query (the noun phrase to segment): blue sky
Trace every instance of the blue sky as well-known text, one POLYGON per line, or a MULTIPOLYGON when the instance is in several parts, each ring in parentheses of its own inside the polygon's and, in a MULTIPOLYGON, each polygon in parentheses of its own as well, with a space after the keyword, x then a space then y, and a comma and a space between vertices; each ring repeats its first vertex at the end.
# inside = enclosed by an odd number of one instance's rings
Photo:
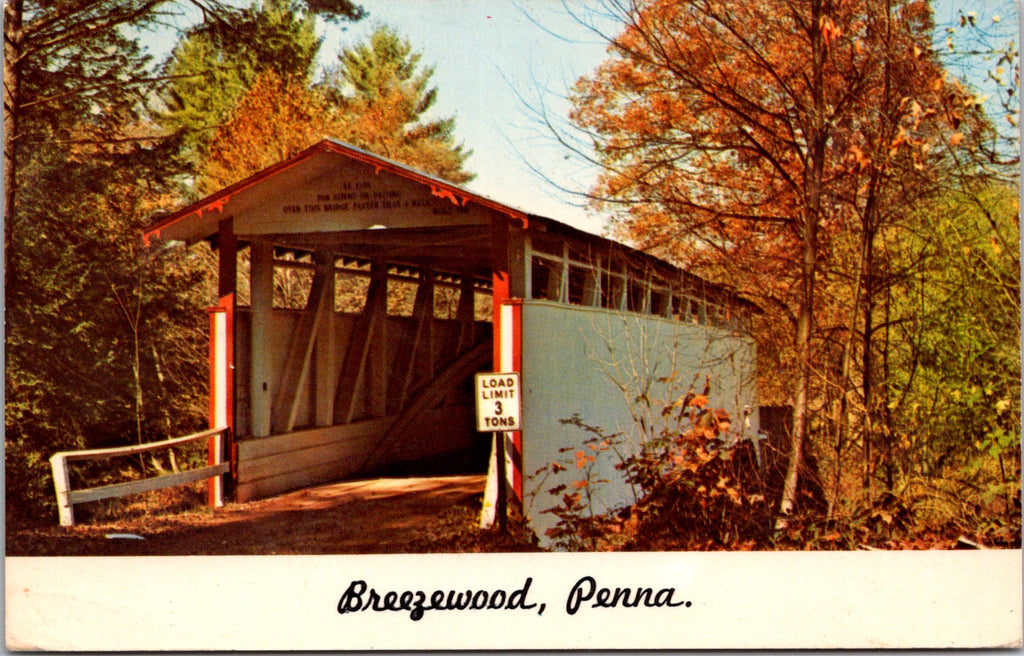
POLYGON ((595 171, 557 145, 532 112, 541 108, 557 120, 564 120, 570 110, 564 95, 580 76, 594 70, 606 55, 606 44, 585 27, 556 0, 483 1, 479 0, 364 0, 359 3, 369 12, 369 17, 345 30, 329 31, 322 50, 322 61, 332 64, 340 47, 354 45, 367 37, 377 25, 386 24, 396 28, 422 56, 421 64, 435 66, 433 81, 439 92, 436 108, 439 115, 456 117, 456 135, 473 153, 466 166, 478 176, 466 186, 501 202, 594 232, 602 230, 604 219, 586 214, 580 197, 561 192, 544 178, 571 189, 586 191, 593 179, 595 171))
MULTIPOLYGON (((478 176, 467 185, 470 189, 517 208, 553 218, 591 232, 601 232, 607 219, 584 210, 581 196, 561 191, 560 187, 584 193, 592 184, 597 171, 559 145, 538 120, 538 110, 564 124, 570 107, 565 97, 578 77, 592 72, 606 56, 606 43, 584 25, 593 23, 609 34, 617 33, 616 25, 596 14, 571 15, 569 6, 578 14, 586 13, 584 0, 414 0, 358 0, 370 15, 356 24, 321 24, 324 40, 320 63, 333 65, 341 48, 363 42, 378 24, 392 25, 422 56, 421 64, 435 67, 433 81, 439 92, 436 115, 456 117, 456 137, 474 152, 466 167, 478 176)), ((1017 37, 1018 8, 1016 0, 940 0, 934 1, 937 48, 945 40, 944 26, 957 23, 959 13, 977 12, 984 32, 995 45, 1017 37)), ((954 73, 971 76, 981 83, 990 64, 975 58, 960 61, 973 67, 957 69, 950 61, 954 73)), ((170 33, 154 35, 150 43, 154 56, 164 57, 175 39, 170 33)), ((968 34, 959 28, 956 37, 960 47, 968 34)))
MULTIPOLYGON (((477 177, 467 185, 471 190, 520 209, 553 218, 587 231, 600 233, 606 219, 587 214, 581 196, 559 191, 557 185, 584 193, 592 184, 596 171, 565 151, 539 123, 535 111, 541 108, 556 120, 565 121, 570 107, 564 96, 579 77, 595 69, 606 56, 606 45, 556 0, 357 0, 369 15, 358 23, 321 23, 319 28, 324 40, 319 59, 324 67, 335 64, 340 49, 362 43, 379 24, 394 27, 422 56, 421 65, 435 67, 432 83, 439 91, 433 113, 437 116, 456 116, 456 138, 473 152, 466 165, 477 177)), ((142 36, 149 51, 159 62, 168 55, 177 37, 170 29, 142 36)), ((174 28, 185 29, 198 15, 175 20, 174 28)), ((605 20, 603 27, 614 33, 616 28, 605 20)), ((584 20, 600 22, 600 17, 588 16, 584 20)))

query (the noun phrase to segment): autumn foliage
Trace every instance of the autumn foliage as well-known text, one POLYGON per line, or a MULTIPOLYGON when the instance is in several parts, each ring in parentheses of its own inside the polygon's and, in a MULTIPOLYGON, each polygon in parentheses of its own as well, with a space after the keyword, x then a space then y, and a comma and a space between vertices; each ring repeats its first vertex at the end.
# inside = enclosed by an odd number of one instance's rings
POLYGON ((391 29, 379 28, 366 43, 342 52, 339 66, 322 83, 311 85, 303 74, 282 75, 272 69, 263 71, 240 99, 226 123, 215 132, 198 186, 199 193, 210 193, 295 154, 328 136, 455 182, 467 182, 473 176, 462 168, 469 153, 454 141, 454 118, 427 120, 422 116, 436 101, 437 89, 428 85, 433 69, 419 69, 419 55, 391 29))
POLYGON ((301 79, 280 77, 276 73, 268 71, 259 76, 251 87, 241 98, 229 121, 217 131, 210 147, 210 153, 199 187, 200 193, 210 193, 296 154, 322 138, 331 131, 331 113, 325 100, 309 90, 301 79))
POLYGON ((773 0, 740 4, 718 0, 607 0, 605 8, 626 26, 610 40, 609 59, 575 87, 573 121, 591 137, 603 172, 592 193, 594 207, 611 212, 618 235, 708 277, 732 285, 766 310, 756 327, 763 387, 769 403, 793 405, 794 422, 789 467, 779 506, 782 516, 794 511, 800 475, 806 475, 805 452, 836 444, 838 467, 860 468, 868 504, 876 485, 891 494, 896 490, 896 416, 908 389, 894 385, 897 349, 915 349, 913 335, 897 346, 894 329, 908 320, 892 313, 899 290, 923 285, 922 253, 901 247, 922 230, 926 208, 979 170, 974 159, 990 132, 977 98, 945 73, 931 45, 933 24, 929 3, 918 0, 773 0))
POLYGON ((688 550, 765 548, 769 539, 772 513, 767 500, 766 482, 758 472, 761 459, 756 441, 744 440, 731 431, 731 418, 720 408, 709 407, 707 395, 690 393, 663 408, 663 416, 674 415, 661 432, 643 443, 635 453, 618 449, 623 435, 607 435, 576 417, 565 422, 589 434, 579 449, 565 448, 566 460, 551 463, 535 474, 570 472, 570 481, 550 488, 546 492, 561 500, 559 504, 543 512, 555 515, 559 522, 546 533, 557 548, 572 550, 688 550), (595 477, 597 459, 611 458, 634 493, 634 501, 601 514, 593 512, 592 495, 610 481, 595 477))

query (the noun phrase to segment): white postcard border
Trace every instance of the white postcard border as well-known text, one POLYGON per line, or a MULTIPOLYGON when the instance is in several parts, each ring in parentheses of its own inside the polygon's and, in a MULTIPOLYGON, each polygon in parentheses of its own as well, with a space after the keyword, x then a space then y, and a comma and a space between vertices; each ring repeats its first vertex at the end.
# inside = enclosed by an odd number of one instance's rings
MULTIPOLYGON (((338 556, 5 558, 7 648, 71 651, 199 650, 557 649, 870 648, 1013 647, 1021 644, 1021 550, 946 552, 816 552, 572 554, 471 554, 338 556), (408 610, 360 610, 338 613, 339 600, 359 580, 380 593, 395 592, 394 605, 400 606, 402 591, 423 591, 429 607, 432 591, 473 591, 480 604, 503 601, 526 589, 514 609, 425 610, 417 621, 408 610), (607 603, 616 588, 649 589, 638 607, 594 608, 603 586, 607 603), (572 588, 583 579, 573 615, 565 607, 572 588)), ((367 590, 349 608, 370 604, 367 590)))

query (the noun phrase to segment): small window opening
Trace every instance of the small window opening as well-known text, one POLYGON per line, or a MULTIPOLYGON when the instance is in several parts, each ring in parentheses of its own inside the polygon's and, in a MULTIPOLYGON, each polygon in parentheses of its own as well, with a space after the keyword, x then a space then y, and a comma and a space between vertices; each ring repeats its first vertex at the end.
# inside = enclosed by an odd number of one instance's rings
POLYGON ((308 303, 314 272, 309 269, 274 267, 273 304, 274 308, 297 309, 305 309, 308 303))
POLYGON ((370 282, 369 276, 355 273, 348 273, 339 270, 336 275, 335 292, 335 310, 344 313, 358 313, 363 311, 370 282))
POLYGON ((642 282, 634 280, 630 280, 628 285, 627 310, 633 312, 644 312, 646 303, 646 287, 642 282))
POLYGON ((561 265, 541 257, 533 257, 531 265, 531 298, 559 301, 560 293, 561 265))
POLYGON ((390 280, 388 284, 387 294, 388 298, 387 305, 387 314, 391 316, 412 316, 415 302, 415 298, 418 286, 415 282, 403 280, 390 280))
POLYGON ((669 296, 666 292, 658 290, 652 290, 650 296, 650 314, 663 317, 669 316, 669 296))
POLYGON ((687 303, 686 299, 677 295, 672 296, 671 309, 671 317, 679 321, 683 321, 687 319, 685 313, 687 307, 687 303))
POLYGON ((435 285, 434 296, 434 315, 436 319, 447 320, 451 320, 456 319, 460 293, 458 288, 443 284, 435 285))
POLYGON ((601 277, 601 307, 609 309, 620 309, 623 292, 624 280, 619 276, 613 276, 606 272, 602 272, 601 277))
POLYGON ((476 321, 493 322, 493 296, 491 290, 483 290, 477 289, 474 294, 474 316, 476 321))
POLYGON ((694 324, 701 324, 705 323, 704 313, 702 304, 698 301, 694 299, 689 299, 688 304, 688 320, 694 324))
POLYGON ((590 271, 582 267, 574 266, 570 266, 569 270, 568 285, 568 303, 575 305, 588 305, 592 303, 587 298, 588 279, 593 279, 590 271))

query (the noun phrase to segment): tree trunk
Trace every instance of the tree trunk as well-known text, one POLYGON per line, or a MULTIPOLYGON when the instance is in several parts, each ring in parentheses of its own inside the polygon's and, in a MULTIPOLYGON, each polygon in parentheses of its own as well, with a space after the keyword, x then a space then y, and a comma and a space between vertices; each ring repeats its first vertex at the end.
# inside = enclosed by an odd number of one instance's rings
POLYGON ((16 279, 14 262, 11 256, 11 248, 15 232, 15 203, 17 187, 17 172, 18 162, 17 151, 19 131, 19 116, 21 101, 21 62, 24 38, 22 27, 23 17, 23 0, 8 0, 4 9, 4 67, 3 74, 4 96, 4 223, 5 285, 9 293, 16 279))
MULTIPOLYGON (((809 359, 811 354, 810 341, 813 312, 813 280, 806 278, 803 282, 803 297, 798 318, 797 334, 800 375, 793 411, 793 431, 787 468, 780 505, 780 512, 783 516, 792 514, 795 504, 805 441, 807 433, 810 380, 810 372, 809 359)), ((805 252, 804 267, 817 256, 812 256, 810 252, 805 252)))
POLYGON ((895 489, 896 460, 893 410, 890 403, 890 396, 889 383, 892 374, 890 366, 891 320, 891 297, 892 287, 891 282, 888 278, 888 265, 887 267, 886 293, 884 303, 884 325, 882 354, 882 380, 885 381, 880 390, 880 398, 881 422, 885 444, 886 462, 886 492, 892 494, 895 489))
POLYGON ((785 526, 784 517, 791 514, 795 507, 804 448, 808 433, 811 361, 811 341, 815 303, 815 283, 818 255, 817 233, 821 217, 824 174, 824 158, 828 139, 825 115, 824 77, 825 47, 822 32, 823 7, 821 0, 813 0, 811 11, 811 21, 807 27, 812 56, 812 110, 809 138, 810 149, 806 181, 806 204, 803 218, 802 235, 801 296, 797 320, 797 351, 799 378, 794 404, 792 444, 779 508, 781 516, 777 528, 785 526))
POLYGON ((862 370, 861 391, 864 408, 864 414, 862 434, 864 457, 864 465, 862 485, 868 496, 869 503, 872 495, 871 484, 873 476, 872 453, 874 444, 873 393, 873 357, 872 348, 874 325, 873 317, 874 309, 875 280, 873 245, 873 234, 868 225, 863 236, 866 256, 864 264, 865 270, 865 295, 862 337, 862 370))

